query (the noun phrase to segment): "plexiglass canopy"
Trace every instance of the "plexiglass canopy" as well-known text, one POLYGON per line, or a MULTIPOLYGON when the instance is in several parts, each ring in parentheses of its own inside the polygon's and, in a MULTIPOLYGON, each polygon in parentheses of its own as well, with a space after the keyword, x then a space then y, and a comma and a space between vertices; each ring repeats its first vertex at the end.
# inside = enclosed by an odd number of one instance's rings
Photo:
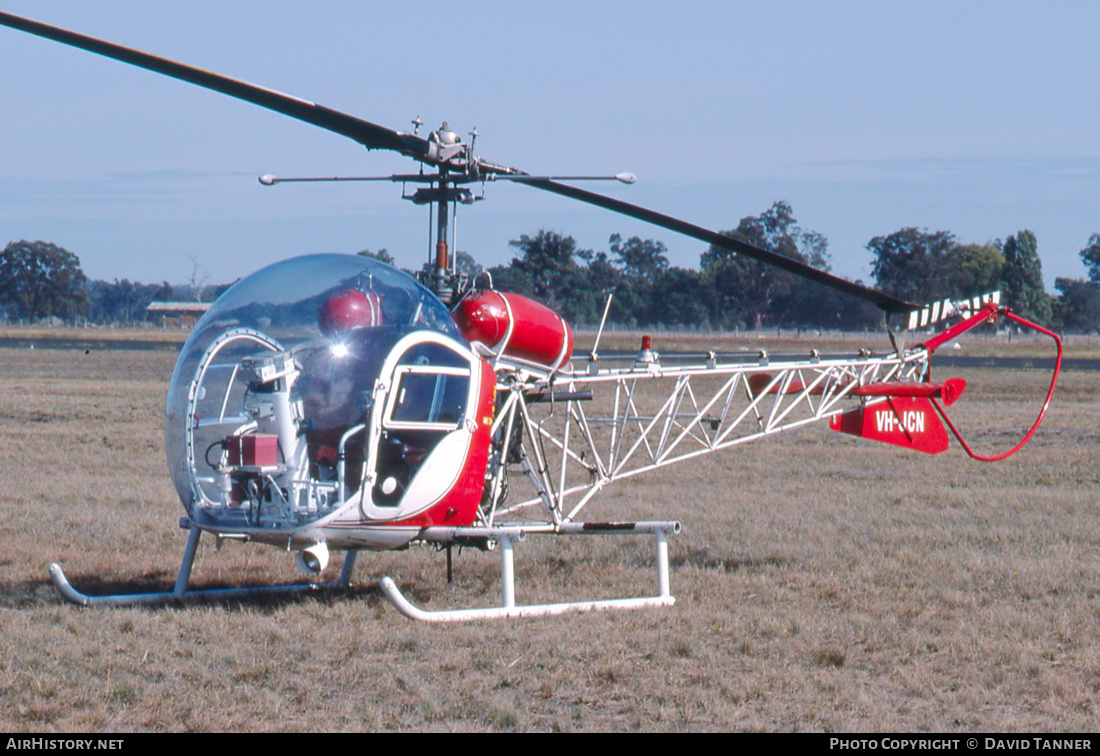
POLYGON ((172 377, 166 405, 165 442, 168 463, 178 494, 189 513, 196 494, 195 472, 217 443, 234 430, 245 384, 239 374, 242 364, 274 363, 269 369, 278 370, 279 355, 293 354, 293 362, 303 371, 299 382, 303 411, 310 428, 345 427, 361 420, 367 409, 368 397, 381 364, 395 343, 410 331, 437 331, 465 344, 447 309, 433 294, 405 272, 363 256, 317 255, 297 258, 274 264, 237 282, 220 297, 198 323, 182 350, 172 377))

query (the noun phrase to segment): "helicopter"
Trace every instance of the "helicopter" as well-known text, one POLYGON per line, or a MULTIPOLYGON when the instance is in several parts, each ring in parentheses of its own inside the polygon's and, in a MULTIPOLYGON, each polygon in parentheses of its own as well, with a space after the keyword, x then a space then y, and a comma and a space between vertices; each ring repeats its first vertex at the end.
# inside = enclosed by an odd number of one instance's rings
MULTIPOLYGON (((169 385, 165 413, 165 447, 170 475, 185 511, 179 525, 189 533, 175 586, 168 592, 90 596, 75 589, 55 562, 48 571, 63 597, 82 606, 160 604, 203 598, 232 598, 350 586, 358 553, 429 544, 447 551, 457 546, 500 551, 501 605, 492 607, 427 612, 408 601, 390 577, 380 581, 385 596, 406 616, 425 621, 458 621, 672 605, 667 539, 681 530, 678 520, 607 522, 587 519, 588 508, 610 484, 823 420, 833 430, 932 455, 948 449, 950 433, 976 460, 1004 459, 1024 446, 1039 427, 1055 389, 1063 350, 1058 335, 1015 314, 995 292, 960 302, 911 303, 693 223, 574 186, 584 180, 635 181, 634 176, 538 176, 482 158, 446 124, 421 137, 419 117, 412 132, 401 132, 292 96, 72 31, 0 12, 0 24, 249 102, 351 139, 367 149, 391 151, 420 164, 419 172, 332 180, 393 182, 416 188, 404 198, 430 209, 434 217, 434 254, 419 277, 364 256, 312 255, 278 262, 238 281, 214 302, 183 345, 169 385), (457 206, 477 202, 474 188, 497 182, 520 184, 627 216, 756 260, 872 303, 911 332, 960 321, 911 346, 890 328, 891 351, 854 353, 661 355, 646 336, 634 354, 600 354, 609 298, 591 351, 576 356, 572 328, 559 314, 539 302, 460 273, 449 246, 449 225, 457 206), (939 347, 1000 318, 1052 338, 1058 352, 1049 388, 1033 425, 1012 449, 990 457, 974 452, 946 412, 967 388, 962 379, 931 380, 931 357, 939 347), (528 536, 651 535, 657 548, 656 595, 550 604, 516 604, 514 551, 528 536), (346 552, 337 582, 201 590, 188 588, 197 547, 204 532, 218 539, 266 544, 293 552, 299 568, 314 576, 325 570, 332 552, 346 552)), ((260 176, 264 186, 318 179, 260 176)))

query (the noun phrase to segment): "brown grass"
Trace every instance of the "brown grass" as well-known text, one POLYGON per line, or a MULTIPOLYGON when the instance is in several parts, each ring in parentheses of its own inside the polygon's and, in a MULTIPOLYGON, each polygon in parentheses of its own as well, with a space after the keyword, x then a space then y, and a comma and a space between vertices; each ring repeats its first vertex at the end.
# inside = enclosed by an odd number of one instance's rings
MULTIPOLYGON (((609 490, 592 517, 679 518, 685 531, 670 540, 675 608, 454 626, 424 626, 402 618, 380 597, 377 580, 389 573, 425 608, 486 606, 499 600, 497 555, 466 551, 456 555, 455 584, 446 584, 443 556, 425 548, 360 558, 357 587, 344 595, 156 609, 84 609, 61 602, 47 580, 46 564, 61 560, 76 586, 88 590, 169 590, 185 538, 175 524, 182 512, 165 472, 160 425, 172 354, 38 350, 0 352, 0 731, 350 730, 527 730, 1092 731, 1098 718, 1100 537, 1096 374, 1068 373, 1041 435, 1017 458, 991 466, 970 461, 955 447, 943 456, 926 457, 833 434, 821 425, 626 483, 609 490)), ((648 538, 530 539, 516 550, 519 600, 549 601, 652 593, 654 551, 648 538)), ((291 558, 277 549, 203 541, 193 579, 198 586, 297 581, 291 558)), ((1026 424, 1035 408, 1008 399, 1044 377, 1022 372, 979 376, 958 406, 977 435, 995 447, 1005 440, 993 430, 1004 420, 1026 424)))
POLYGON ((128 327, 112 327, 90 326, 84 327, 0 324, 0 338, 42 339, 120 340, 127 341, 162 341, 182 344, 191 333, 187 330, 176 328, 163 328, 150 325, 143 325, 128 327))

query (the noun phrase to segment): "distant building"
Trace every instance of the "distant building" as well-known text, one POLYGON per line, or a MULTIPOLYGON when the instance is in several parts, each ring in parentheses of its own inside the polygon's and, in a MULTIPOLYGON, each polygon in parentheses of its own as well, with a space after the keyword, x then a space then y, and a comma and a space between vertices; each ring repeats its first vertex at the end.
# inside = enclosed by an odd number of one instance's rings
POLYGON ((155 301, 148 304, 147 311, 149 321, 164 328, 191 329, 201 316, 211 307, 211 303, 191 302, 161 302, 155 301))

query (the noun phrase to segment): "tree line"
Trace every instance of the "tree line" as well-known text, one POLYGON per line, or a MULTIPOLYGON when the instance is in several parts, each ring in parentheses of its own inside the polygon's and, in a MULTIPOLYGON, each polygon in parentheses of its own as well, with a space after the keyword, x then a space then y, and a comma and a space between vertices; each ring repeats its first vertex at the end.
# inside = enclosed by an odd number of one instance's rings
MULTIPOLYGON (((599 324, 609 293, 612 297, 607 321, 620 326, 707 330, 745 330, 776 327, 850 330, 881 327, 883 315, 871 305, 768 265, 713 246, 701 254, 698 269, 671 266, 665 243, 651 239, 610 237, 606 251, 582 249, 570 235, 542 230, 509 242, 515 254, 511 262, 483 270, 468 254, 457 252, 458 269, 480 284, 528 295, 559 311, 570 322, 580 327, 599 324)), ((872 253, 873 286, 903 300, 919 303, 973 296, 999 289, 1012 310, 1047 327, 1080 332, 1100 331, 1100 233, 1092 235, 1080 253, 1088 278, 1055 280, 1056 296, 1045 292, 1037 238, 1029 229, 986 243, 960 243, 952 233, 910 227, 871 239, 865 247, 872 253)), ((0 318, 12 321, 60 320, 126 324, 141 322, 151 301, 210 301, 229 285, 205 286, 196 275, 185 285, 87 280, 75 255, 51 243, 22 241, 9 243, 0 255, 0 318)), ((829 272, 832 263, 825 236, 799 227, 790 203, 779 201, 758 216, 748 216, 724 234, 829 272)), ((392 263, 394 258, 383 250, 362 253, 392 263)))
POLYGON ((148 306, 152 301, 212 301, 231 284, 207 286, 193 278, 190 283, 173 285, 166 281, 159 284, 146 284, 117 278, 113 282, 88 279, 81 269, 78 256, 52 243, 24 240, 9 243, 0 254, 0 321, 33 322, 56 320, 68 323, 122 324, 126 325, 144 322, 148 306))
MULTIPOLYGON (((664 243, 650 239, 611 237, 607 252, 580 249, 572 237, 542 230, 511 242, 516 254, 510 263, 487 270, 497 288, 528 294, 560 311, 569 321, 583 325, 598 324, 608 291, 613 295, 608 321, 627 326, 730 330, 745 330, 769 327, 849 330, 881 327, 884 318, 876 307, 795 275, 713 246, 702 254, 698 269, 670 266, 664 243)), ((997 290, 1016 313, 1049 327, 1080 332, 1100 331, 1100 234, 1093 234, 1080 254, 1088 273, 1088 279, 1056 279, 1057 296, 1045 292, 1036 235, 1028 229, 987 243, 960 243, 952 233, 911 227, 871 239, 865 247, 872 253, 873 286, 900 299, 920 304, 971 297, 997 290)), ((760 215, 744 217, 727 235, 831 273, 831 261, 826 237, 799 227, 790 204, 780 201, 760 215)))

